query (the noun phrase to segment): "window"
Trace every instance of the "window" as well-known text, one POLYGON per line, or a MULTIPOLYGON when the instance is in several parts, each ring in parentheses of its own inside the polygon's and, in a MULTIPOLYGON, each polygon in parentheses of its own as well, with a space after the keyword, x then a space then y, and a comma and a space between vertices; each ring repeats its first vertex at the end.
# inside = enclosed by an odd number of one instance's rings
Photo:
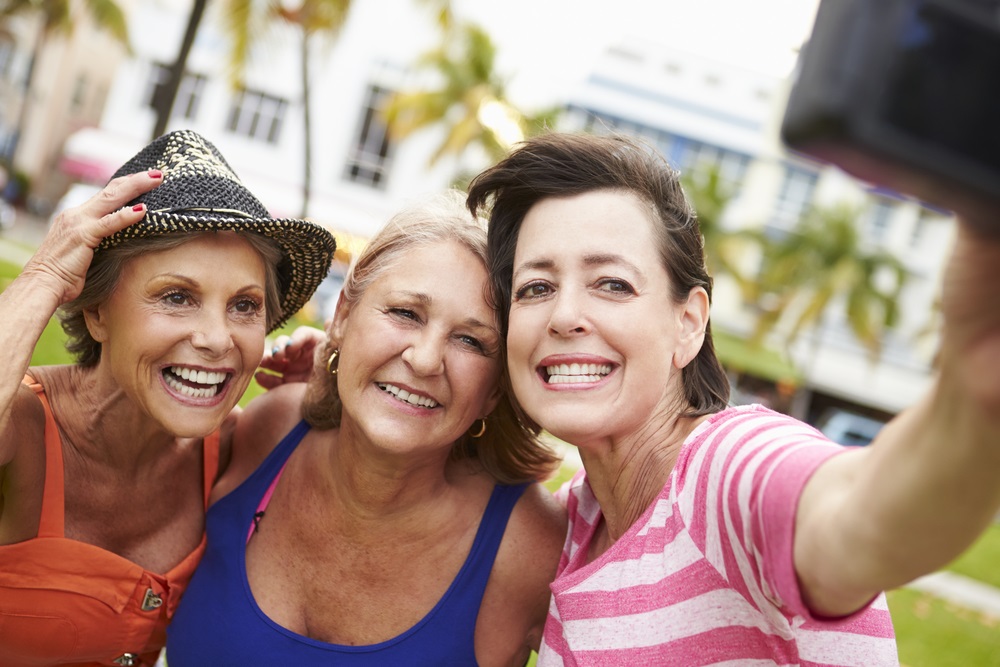
POLYGON ((895 210, 895 206, 891 200, 883 197, 874 197, 865 217, 865 232, 868 239, 872 242, 879 245, 884 244, 887 238, 891 223, 891 219, 895 210))
POLYGON ((242 88, 235 96, 227 124, 227 129, 237 134, 269 143, 277 143, 288 104, 286 100, 261 92, 242 88))
POLYGON ((379 86, 372 85, 369 88, 356 137, 347 159, 344 177, 349 181, 370 186, 375 188, 384 187, 392 147, 390 143, 386 125, 381 116, 381 108, 392 92, 379 86))
POLYGON ((713 169, 718 172, 721 183, 726 186, 732 191, 736 190, 742 182, 750 160, 750 156, 694 140, 677 138, 677 146, 674 150, 680 154, 679 162, 682 173, 689 173, 697 179, 713 169))
MULTIPOLYGON (((206 81, 206 76, 189 72, 185 72, 180 83, 176 94, 171 116, 180 117, 191 120, 196 118, 206 81)), ((145 95, 146 105, 155 110, 157 97, 162 93, 169 77, 170 66, 159 63, 153 63, 145 95)))
POLYGON ((768 231, 780 233, 790 231, 796 227, 800 218, 810 205, 818 179, 818 173, 787 164, 780 189, 771 218, 768 231))

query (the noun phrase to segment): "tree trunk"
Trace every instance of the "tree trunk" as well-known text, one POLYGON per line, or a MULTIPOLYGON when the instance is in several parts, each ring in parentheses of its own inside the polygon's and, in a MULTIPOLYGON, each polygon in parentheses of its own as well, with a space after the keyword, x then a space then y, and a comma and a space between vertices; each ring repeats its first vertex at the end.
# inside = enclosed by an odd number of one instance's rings
MULTIPOLYGON (((21 103, 16 130, 7 155, 12 174, 17 171, 16 156, 20 141, 25 132, 25 128, 29 121, 34 75, 37 62, 41 55, 48 34, 43 24, 39 32, 34 44, 25 75, 21 103)), ((19 198, 27 193, 18 193, 19 198)))
POLYGON ((312 140, 310 104, 311 97, 309 81, 310 77, 310 51, 309 47, 310 41, 310 33, 303 25, 302 30, 301 53, 301 63, 304 134, 304 149, 303 196, 300 218, 307 218, 311 195, 311 152, 312 140))
POLYGON ((164 134, 170 119, 179 86, 183 78, 187 60, 208 0, 195 0, 190 15, 180 50, 175 61, 170 68, 167 81, 158 87, 154 102, 157 118, 152 134, 151 140, 155 139, 164 134))

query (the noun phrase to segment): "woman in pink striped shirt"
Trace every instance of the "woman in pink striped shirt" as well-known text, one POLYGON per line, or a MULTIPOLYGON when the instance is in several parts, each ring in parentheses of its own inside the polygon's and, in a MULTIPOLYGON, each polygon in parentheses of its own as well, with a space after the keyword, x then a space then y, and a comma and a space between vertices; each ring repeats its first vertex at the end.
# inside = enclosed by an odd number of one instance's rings
POLYGON ((571 518, 539 657, 539 665, 898 665, 891 620, 882 592, 942 566, 968 546, 1000 507, 1000 279, 1000 244, 962 225, 944 296, 946 327, 940 354, 942 370, 929 397, 888 424, 869 448, 845 448, 830 442, 812 427, 759 406, 727 407, 729 388, 712 346, 709 324, 711 278, 706 274, 700 230, 674 171, 658 156, 626 138, 551 134, 531 139, 473 181, 468 200, 472 212, 492 208, 489 236, 491 278, 507 343, 510 379, 525 420, 578 447, 585 469, 558 493, 571 518))

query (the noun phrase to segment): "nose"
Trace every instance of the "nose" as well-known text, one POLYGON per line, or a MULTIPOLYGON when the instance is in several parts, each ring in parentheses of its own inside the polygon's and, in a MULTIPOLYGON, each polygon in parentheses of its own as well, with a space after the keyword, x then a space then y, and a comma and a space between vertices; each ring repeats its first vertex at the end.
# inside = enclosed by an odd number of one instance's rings
POLYGON ((552 308, 549 321, 549 332, 554 335, 563 336, 569 336, 585 334, 589 329, 583 309, 584 297, 573 290, 562 289, 556 293, 552 301, 552 308))
POLYGON ((213 310, 205 309, 201 312, 194 323, 190 339, 193 346, 207 356, 214 359, 221 358, 231 351, 235 345, 230 325, 228 314, 224 308, 220 314, 213 310))
POLYGON ((445 342, 441 337, 428 332, 424 332, 413 339, 410 344, 402 353, 402 359, 417 375, 426 376, 441 374, 444 369, 444 348, 445 342))

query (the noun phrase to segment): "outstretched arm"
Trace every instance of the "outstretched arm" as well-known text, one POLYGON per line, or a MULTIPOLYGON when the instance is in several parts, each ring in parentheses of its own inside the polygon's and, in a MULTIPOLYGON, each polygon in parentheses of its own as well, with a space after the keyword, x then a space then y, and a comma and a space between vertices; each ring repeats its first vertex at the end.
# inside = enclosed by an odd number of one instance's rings
POLYGON ((61 213, 53 222, 41 245, 19 275, 0 295, 0 317, 6 325, 0 331, 0 344, 6 355, 5 363, 0 364, 0 466, 8 463, 13 455, 15 443, 10 435, 13 404, 34 349, 43 330, 58 307, 79 295, 96 247, 103 238, 141 219, 145 214, 145 208, 137 210, 121 208, 130 200, 160 184, 163 179, 159 172, 144 172, 116 179, 84 204, 61 213))
POLYGON ((885 426, 871 446, 831 459, 818 470, 803 491, 796 518, 795 563, 807 604, 817 614, 835 616, 853 612, 879 591, 900 585, 943 566, 967 548, 992 519, 1000 506, 1000 247, 1000 238, 979 233, 988 226, 961 224, 942 288, 944 327, 939 357, 940 371, 929 396, 885 426))

